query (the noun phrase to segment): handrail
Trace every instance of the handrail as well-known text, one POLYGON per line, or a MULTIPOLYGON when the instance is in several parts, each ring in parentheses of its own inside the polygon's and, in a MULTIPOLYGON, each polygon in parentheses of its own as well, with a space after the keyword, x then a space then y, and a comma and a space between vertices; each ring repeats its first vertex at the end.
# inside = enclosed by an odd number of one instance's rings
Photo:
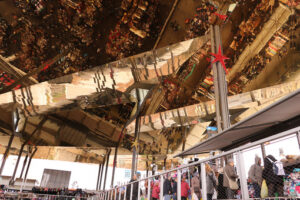
POLYGON ((180 170, 203 163, 213 160, 232 154, 258 145, 269 141, 271 140, 275 140, 282 137, 290 135, 295 134, 299 131, 300 131, 300 126, 297 127, 275 135, 260 140, 252 143, 247 144, 237 148, 231 150, 226 152, 223 152, 217 155, 207 158, 188 164, 181 166, 180 167, 168 170, 155 175, 150 176, 125 184, 112 188, 108 189, 107 191, 108 191, 124 187, 124 186, 134 184, 134 183, 144 181, 153 178, 170 173, 176 171, 180 170))

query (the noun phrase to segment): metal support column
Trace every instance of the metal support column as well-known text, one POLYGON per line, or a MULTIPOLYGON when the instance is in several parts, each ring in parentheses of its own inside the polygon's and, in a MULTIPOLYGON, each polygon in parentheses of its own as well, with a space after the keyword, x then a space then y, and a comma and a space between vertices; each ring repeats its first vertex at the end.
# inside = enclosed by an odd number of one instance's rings
POLYGON ((300 131, 298 131, 296 137, 297 135, 297 137, 299 148, 300 150, 300 131))
POLYGON ((26 170, 25 175, 23 179, 23 182, 21 187, 21 191, 22 193, 23 186, 26 185, 26 182, 29 169, 31 164, 32 158, 33 158, 35 154, 38 149, 36 146, 35 148, 31 155, 30 156, 26 170))
POLYGON ((6 161, 6 160, 9 155, 9 151, 14 138, 14 134, 12 135, 11 135, 6 149, 4 154, 2 160, 0 171, 0 175, 1 177, 6 161))
MULTIPOLYGON (((9 185, 13 185, 15 180, 15 176, 18 168, 19 162, 23 152, 23 150, 25 146, 35 134, 43 125, 46 122, 47 118, 48 117, 43 117, 43 118, 39 123, 38 125, 31 134, 24 142, 21 147, 19 152, 17 161, 15 167, 13 174, 9 182, 9 185)), ((22 132, 25 130, 26 123, 26 121, 23 129, 22 132)))
MULTIPOLYGON (((147 178, 148 184, 148 188, 147 195, 147 199, 150 200, 151 196, 151 182, 150 177, 148 180, 147 178)), ((151 172, 147 172, 149 173, 148 176, 149 177, 152 175, 151 172)))
POLYGON ((132 196, 133 198, 133 190, 134 184, 132 182, 130 185, 130 200, 133 200, 132 196))
MULTIPOLYGON (((218 132, 221 132, 222 131, 222 127, 220 109, 220 100, 219 96, 220 96, 219 92, 218 75, 217 64, 215 63, 210 63, 212 64, 213 74, 214 92, 215 97, 216 115, 216 120, 217 124, 218 132)), ((211 51, 212 53, 216 53, 215 37, 215 33, 213 25, 210 26, 211 32, 210 30, 211 38, 211 51)), ((211 57, 211 61, 213 61, 214 57, 212 55, 211 57)))
POLYGON ((119 189, 119 193, 118 200, 121 200, 121 186, 119 189))
POLYGON ((117 165, 117 157, 119 144, 118 144, 115 149, 114 157, 113 164, 112 176, 111 183, 111 187, 113 187, 114 183, 115 170, 117 165))
MULTIPOLYGON (((138 142, 139 140, 139 135, 140 117, 140 96, 138 88, 136 88, 137 105, 137 109, 136 113, 137 113, 136 117, 135 126, 135 133, 134 137, 135 141, 133 142, 138 142)), ((131 177, 132 179, 137 169, 137 155, 139 151, 139 148, 135 146, 133 146, 132 160, 131 177)))
POLYGON ((123 198, 124 196, 123 200, 126 200, 126 196, 127 190, 128 185, 125 185, 124 195, 123 198))
MULTIPOLYGON (((218 62, 218 77, 220 97, 220 104, 223 129, 223 130, 229 128, 230 126, 230 117, 228 105, 228 91, 226 79, 226 73, 220 62, 218 62)), ((218 25, 216 25, 215 28, 216 48, 218 50, 220 46, 220 48, 223 56, 222 42, 221 40, 220 29, 218 25)))
POLYGON ((102 167, 102 163, 99 163, 99 166, 97 179, 96 190, 99 190, 99 184, 101 172, 102 167))
POLYGON ((246 199, 245 200, 249 199, 249 193, 248 189, 246 173, 245 168, 244 162, 243 155, 241 151, 238 151, 237 154, 237 169, 239 174, 240 180, 241 191, 242 199, 246 199))
POLYGON ((105 190, 106 182, 108 168, 110 153, 111 153, 111 149, 109 149, 107 153, 106 163, 105 176, 104 177, 103 190, 105 190))
POLYGON ((106 157, 105 155, 103 161, 102 165, 100 178, 99 182, 99 186, 98 190, 101 190, 102 183, 102 179, 105 166, 104 166, 106 162, 106 157))
POLYGON ((136 199, 140 200, 140 195, 141 185, 141 181, 138 181, 138 197, 137 195, 138 198, 136 199))
POLYGON ((15 180, 15 176, 17 171, 21 156, 22 156, 23 151, 24 147, 26 144, 25 142, 24 142, 21 147, 19 152, 17 160, 15 166, 12 177, 11 178, 9 182, 9 185, 14 185, 15 180))
POLYGON ((205 163, 201 163, 201 177, 202 193, 202 198, 203 200, 207 200, 207 187, 206 174, 205 163))
POLYGON ((22 178, 25 167, 27 163, 29 151, 29 147, 28 150, 28 151, 24 160, 22 168, 20 175, 19 179, 20 178, 22 178))
POLYGON ((160 175, 160 192, 161 190, 160 195, 160 200, 163 200, 163 191, 164 179, 163 175, 160 175))
POLYGON ((265 147, 264 144, 261 144, 261 148, 263 159, 266 157, 265 147))
MULTIPOLYGON (((212 63, 213 67, 214 88, 216 104, 216 117, 218 129, 218 132, 222 132, 221 131, 230 127, 230 120, 229 113, 227 96, 228 92, 226 78, 225 69, 224 71, 223 67, 220 62, 216 62, 218 63, 212 63)), ((219 53, 219 49, 221 49, 221 53, 223 54, 222 47, 222 43, 220 34, 220 30, 218 25, 213 26, 215 27, 211 26, 211 33, 212 53, 219 53)), ((212 56, 212 62, 214 58, 212 56)))
POLYGON ((181 200, 181 170, 177 170, 177 200, 181 200))

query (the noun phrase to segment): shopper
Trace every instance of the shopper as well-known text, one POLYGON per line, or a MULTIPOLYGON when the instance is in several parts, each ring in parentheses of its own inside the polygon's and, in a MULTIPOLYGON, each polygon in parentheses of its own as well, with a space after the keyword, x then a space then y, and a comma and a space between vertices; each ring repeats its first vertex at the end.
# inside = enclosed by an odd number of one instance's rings
POLYGON ((132 196, 132 199, 131 200, 137 200, 138 194, 138 184, 139 183, 134 181, 137 181, 137 176, 135 173, 133 177, 130 181, 130 183, 134 182, 136 182, 132 184, 128 185, 126 192, 126 199, 129 200, 130 200, 131 191, 131 188, 133 184, 132 196))
POLYGON ((264 158, 264 169, 262 173, 262 178, 266 180, 266 182, 268 189, 268 196, 271 197, 275 197, 275 193, 278 193, 278 196, 281 197, 283 196, 283 177, 275 174, 273 170, 273 162, 274 162, 278 161, 271 155, 269 155, 264 158))
POLYGON ((182 180, 181 181, 181 199, 183 200, 187 200, 189 195, 190 189, 190 188, 187 182, 186 181, 186 176, 183 176, 182 180))
POLYGON ((160 181, 156 180, 155 179, 154 184, 152 191, 152 199, 154 200, 158 200, 160 195, 160 189, 159 182, 160 181))
POLYGON ((163 192, 164 200, 171 200, 172 194, 171 178, 170 174, 168 174, 167 173, 166 178, 164 181, 163 188, 163 192))
POLYGON ((195 171, 193 176, 191 186, 192 193, 196 195, 197 196, 199 200, 201 199, 201 195, 200 182, 199 175, 197 171, 195 171))
POLYGON ((254 197, 256 198, 260 198, 260 194, 262 182, 262 175, 263 169, 261 165, 261 158, 257 156, 255 156, 255 163, 251 166, 249 171, 248 174, 250 184, 252 184, 254 188, 255 194, 254 192, 254 197))
POLYGON ((212 199, 214 192, 214 191, 217 186, 217 180, 215 175, 209 164, 207 164, 205 165, 206 171, 206 176, 207 192, 207 200, 212 200, 212 199))
POLYGON ((224 168, 224 169, 223 186, 226 187, 226 191, 227 199, 234 199, 234 195, 235 191, 232 189, 230 187, 229 181, 236 181, 236 177, 237 179, 238 177, 236 173, 234 168, 234 164, 233 159, 228 159, 227 165, 224 168))

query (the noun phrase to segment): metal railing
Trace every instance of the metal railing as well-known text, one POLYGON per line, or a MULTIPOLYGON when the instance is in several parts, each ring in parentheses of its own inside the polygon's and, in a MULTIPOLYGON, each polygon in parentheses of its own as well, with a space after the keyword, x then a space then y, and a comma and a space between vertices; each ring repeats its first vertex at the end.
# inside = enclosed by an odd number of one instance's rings
MULTIPOLYGON (((150 176, 125 184, 103 191, 99 191, 98 195, 93 197, 93 199, 106 200, 140 200, 142 195, 146 199, 150 200, 152 197, 151 193, 153 182, 158 176, 160 187, 159 200, 168 199, 163 197, 164 182, 165 178, 172 174, 177 174, 176 181, 177 179, 177 191, 176 196, 173 196, 172 199, 180 200, 183 198, 188 197, 185 199, 198 199, 195 197, 191 197, 191 191, 189 196, 182 196, 181 191, 182 193, 181 183, 183 175, 190 181, 191 177, 189 171, 190 168, 198 167, 196 173, 200 174, 201 192, 202 200, 217 199, 232 199, 234 198, 227 198, 228 195, 226 191, 218 197, 220 195, 214 197, 208 196, 208 189, 211 190, 210 186, 211 182, 207 172, 207 168, 212 167, 211 163, 215 163, 213 166, 221 168, 225 167, 225 160, 229 157, 235 159, 235 171, 238 176, 238 189, 233 192, 235 192, 234 199, 262 199, 261 197, 256 198, 251 196, 249 193, 249 186, 251 186, 248 180, 244 157, 245 151, 255 147, 263 145, 267 142, 273 141, 288 136, 297 136, 294 138, 299 144, 300 132, 300 127, 292 129, 252 143, 247 144, 229 151, 220 153, 220 154, 188 164, 150 176), (141 188, 143 188, 143 182, 145 187, 145 192, 141 193, 141 188), (133 193, 133 190, 137 191, 137 195, 133 193), (127 194, 129 190, 130 195, 127 194)), ((265 199, 292 199, 296 198, 295 194, 291 195, 287 194, 281 197, 280 193, 277 197, 271 195, 265 199)), ((219 192, 217 188, 224 183, 220 183, 214 187, 214 193, 219 192)), ((215 173, 222 175, 222 171, 211 170, 215 173)), ((225 179, 226 174, 223 173, 223 179, 225 179)), ((300 174, 299 176, 299 184, 300 182, 300 174)), ((271 187, 271 182, 268 186, 271 187)), ((189 186, 193 187, 193 184, 189 186)))

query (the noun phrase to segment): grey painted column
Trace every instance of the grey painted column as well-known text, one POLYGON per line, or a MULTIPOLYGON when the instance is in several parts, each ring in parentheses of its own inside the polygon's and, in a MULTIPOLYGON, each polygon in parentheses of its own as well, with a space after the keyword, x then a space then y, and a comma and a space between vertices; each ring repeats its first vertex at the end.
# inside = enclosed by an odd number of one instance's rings
MULTIPOLYGON (((113 163, 112 177, 111 182, 111 187, 113 187, 114 183, 115 170, 117 165, 117 159, 118 151, 119 143, 118 143, 115 149, 115 151, 113 163)), ((122 131, 124 131, 123 129, 122 131)))
POLYGON ((261 148, 263 159, 266 157, 265 147, 264 144, 261 144, 261 148))
MULTIPOLYGON (((216 120, 217 124, 218 132, 221 132, 222 130, 221 118, 220 107, 219 91, 218 76, 217 64, 215 63, 210 63, 212 64, 213 74, 214 92, 215 97, 216 115, 216 120)), ((212 53, 216 53, 215 37, 215 33, 213 25, 210 26, 211 42, 211 49, 212 53)), ((211 56, 211 62, 215 59, 213 58, 215 57, 211 56)))
POLYGON ((300 131, 298 131, 296 137, 297 135, 297 137, 299 148, 300 150, 300 131))
POLYGON ((140 200, 140 193, 141 181, 138 181, 138 198, 136 199, 140 200))
POLYGON ((207 200, 207 187, 206 174, 205 163, 201 163, 201 177, 202 193, 202 198, 203 200, 207 200))
POLYGON ((19 165, 20 159, 22 155, 24 147, 26 143, 23 143, 20 149, 17 160, 15 166, 12 176, 9 182, 9 185, 14 185, 15 180, 15 176, 19 165))
POLYGON ((133 183, 131 183, 130 188, 130 200, 132 200, 133 190, 133 183))
POLYGON ((160 175, 160 180, 161 178, 160 183, 160 200, 163 200, 163 191, 164 179, 163 175, 160 175))
POLYGON ((2 160, 0 171, 0 175, 1 177, 6 161, 6 160, 9 155, 9 151, 14 138, 14 134, 12 135, 11 135, 6 149, 4 154, 2 160))
POLYGON ((38 149, 36 146, 35 148, 31 155, 30 156, 28 164, 26 170, 25 175, 23 179, 23 182, 21 188, 21 192, 23 190, 23 186, 27 184, 26 183, 28 173, 31 163, 33 157, 38 149))
MULTIPOLYGON (((149 178, 147 179, 148 183, 148 186, 147 199, 150 200, 151 196, 151 179, 149 178)), ((152 175, 151 172, 147 172, 149 173, 148 176, 148 177, 152 175)))
POLYGON ((177 200, 181 200, 181 170, 177 170, 177 200))
POLYGON ((121 188, 123 187, 119 187, 119 193, 118 200, 121 200, 121 188))
POLYGON ((109 149, 107 153, 106 163, 105 176, 104 177, 103 190, 105 190, 106 182, 108 168, 110 153, 111 153, 111 149, 109 149))
POLYGON ((102 164, 103 163, 99 163, 99 166, 97 179, 96 190, 99 190, 99 183, 101 174, 102 164))
POLYGON ((247 200, 251 198, 249 198, 249 193, 248 189, 246 173, 245 168, 244 162, 243 155, 241 151, 237 152, 237 169, 239 173, 240 178, 240 182, 242 198, 243 199, 247 200))
MULTIPOLYGON (((139 139, 139 135, 140 117, 140 96, 138 88, 136 88, 137 106, 136 116, 135 129, 135 133, 134 137, 135 141, 138 141, 139 139)), ((132 159, 131 176, 132 179, 135 173, 136 173, 137 167, 137 155, 139 152, 139 147, 138 149, 135 145, 133 148, 132 159)))
MULTIPOLYGON (((230 126, 230 121, 228 105, 228 91, 226 79, 226 74, 224 69, 220 62, 217 63, 218 67, 218 77, 219 91, 220 97, 219 95, 220 101, 220 107, 221 111, 222 125, 223 130, 229 128, 230 126)), ((216 25, 215 28, 215 34, 216 50, 220 49, 219 48, 220 46, 222 54, 223 56, 223 53, 221 37, 219 25, 216 25)))
POLYGON ((28 157, 28 153, 30 152, 27 152, 26 156, 23 163, 22 169, 20 175, 19 179, 20 178, 22 178, 25 167, 27 163, 28 157))
POLYGON ((99 190, 101 190, 102 183, 102 179, 105 166, 104 166, 106 162, 106 156, 105 154, 102 165, 100 178, 99 183, 99 190))
MULTIPOLYGON (((228 105, 228 101, 227 97, 228 93, 226 78, 225 69, 224 71, 223 67, 220 62, 216 62, 218 63, 212 63, 213 71, 214 85, 215 89, 214 90, 215 94, 216 106, 216 117, 218 129, 218 132, 222 132, 221 131, 230 127, 230 121, 228 105)), ((211 26, 211 33, 212 53, 219 53, 219 48, 221 49, 221 53, 223 54, 222 47, 222 43, 220 34, 220 30, 218 25, 213 26, 215 27, 211 26)), ((212 57, 212 61, 216 58, 212 57)))
POLYGON ((127 190, 128 185, 125 185, 124 195, 123 200, 126 200, 126 196, 127 190))

